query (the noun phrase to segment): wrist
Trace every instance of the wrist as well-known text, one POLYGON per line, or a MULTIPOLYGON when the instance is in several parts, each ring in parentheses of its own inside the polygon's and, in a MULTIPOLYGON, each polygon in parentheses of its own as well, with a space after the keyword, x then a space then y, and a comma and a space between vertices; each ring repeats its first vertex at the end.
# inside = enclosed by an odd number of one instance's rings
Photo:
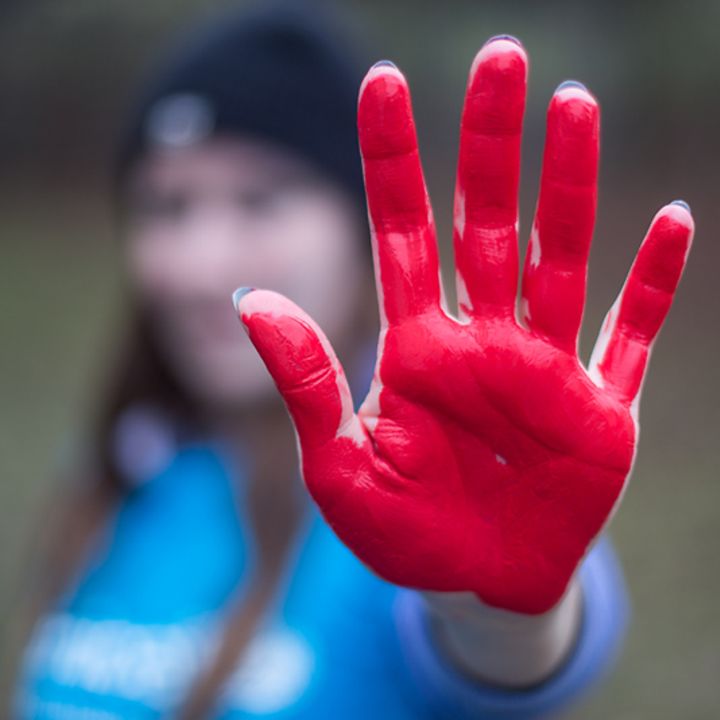
POLYGON ((545 613, 531 615, 495 608, 485 604, 475 594, 468 592, 451 593, 431 592, 423 593, 430 620, 431 633, 443 653, 465 673, 476 679, 492 685, 516 689, 536 685, 546 680, 562 666, 575 646, 582 620, 583 597, 579 579, 575 577, 558 603, 545 613))

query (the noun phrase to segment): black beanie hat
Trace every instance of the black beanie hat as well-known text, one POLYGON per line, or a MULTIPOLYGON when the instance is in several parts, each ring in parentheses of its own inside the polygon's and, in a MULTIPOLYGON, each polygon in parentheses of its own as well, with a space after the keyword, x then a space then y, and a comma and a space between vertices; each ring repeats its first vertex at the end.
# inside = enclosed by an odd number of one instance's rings
POLYGON ((185 38, 142 94, 119 148, 116 165, 116 179, 121 186, 129 168, 148 149, 156 145, 175 146, 189 145, 211 135, 240 135, 273 141, 304 156, 361 201, 364 196, 356 127, 357 97, 364 70, 332 18, 322 11, 318 3, 297 0, 293 2, 266 3, 254 10, 223 16, 185 38))

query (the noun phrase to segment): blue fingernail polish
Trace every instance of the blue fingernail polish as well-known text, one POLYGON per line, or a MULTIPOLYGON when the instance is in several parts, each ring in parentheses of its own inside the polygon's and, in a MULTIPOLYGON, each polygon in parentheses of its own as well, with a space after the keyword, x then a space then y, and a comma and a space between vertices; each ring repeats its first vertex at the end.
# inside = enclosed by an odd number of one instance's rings
POLYGON ((682 207, 690 213, 692 214, 692 212, 690 207, 688 203, 683 200, 679 199, 674 200, 670 203, 682 207))
POLYGON ((517 45, 522 47, 522 44, 519 39, 514 36, 507 34, 501 34, 490 37, 483 45, 487 45, 493 42, 500 40, 506 40, 514 43, 517 45))
POLYGON ((588 92, 587 87, 579 81, 571 80, 566 80, 559 84, 554 92, 556 93, 568 88, 576 88, 588 92))
POLYGON ((253 291, 256 288, 248 287, 240 287, 233 292, 232 298, 233 306, 237 309, 238 304, 243 297, 253 291))
POLYGON ((397 66, 392 61, 384 59, 386 60, 381 60, 374 63, 371 69, 374 69, 380 67, 389 67, 397 70, 397 66))

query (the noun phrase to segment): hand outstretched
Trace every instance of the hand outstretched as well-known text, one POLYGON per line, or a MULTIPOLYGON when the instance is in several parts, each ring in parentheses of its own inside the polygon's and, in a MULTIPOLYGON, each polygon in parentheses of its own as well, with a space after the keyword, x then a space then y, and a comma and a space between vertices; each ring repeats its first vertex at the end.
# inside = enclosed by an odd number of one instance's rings
POLYGON ((578 361, 577 339, 584 303, 588 253, 595 217, 600 109, 591 95, 578 83, 563 83, 550 101, 540 193, 524 270, 519 318, 515 312, 518 277, 517 227, 521 129, 526 90, 527 60, 523 48, 510 38, 496 38, 480 49, 471 69, 463 114, 455 205, 455 241, 459 319, 444 311, 433 220, 420 164, 408 86, 397 68, 384 62, 371 68, 360 91, 358 122, 370 218, 381 319, 377 366, 369 395, 356 415, 345 376, 325 336, 306 314, 284 297, 262 289, 237 294, 238 312, 286 402, 298 432, 305 482, 332 528, 362 561, 392 583, 445 592, 471 590, 490 605, 518 612, 541 614, 559 601, 582 558, 613 512, 629 476, 637 440, 637 401, 652 343, 669 309, 690 245, 694 222, 684 202, 667 205, 656 214, 616 304, 608 314, 588 371, 578 361))

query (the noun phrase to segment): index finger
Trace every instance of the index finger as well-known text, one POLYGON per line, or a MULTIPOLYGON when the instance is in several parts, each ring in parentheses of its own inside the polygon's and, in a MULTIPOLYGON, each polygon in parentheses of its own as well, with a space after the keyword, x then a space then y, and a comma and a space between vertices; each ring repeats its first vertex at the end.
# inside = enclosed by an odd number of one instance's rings
POLYGON ((408 317, 440 308, 440 284, 438 254, 433 217, 420 161, 409 90, 405 78, 393 64, 383 61, 370 69, 361 86, 358 109, 358 127, 370 221, 380 309, 383 323, 398 323, 408 317))

